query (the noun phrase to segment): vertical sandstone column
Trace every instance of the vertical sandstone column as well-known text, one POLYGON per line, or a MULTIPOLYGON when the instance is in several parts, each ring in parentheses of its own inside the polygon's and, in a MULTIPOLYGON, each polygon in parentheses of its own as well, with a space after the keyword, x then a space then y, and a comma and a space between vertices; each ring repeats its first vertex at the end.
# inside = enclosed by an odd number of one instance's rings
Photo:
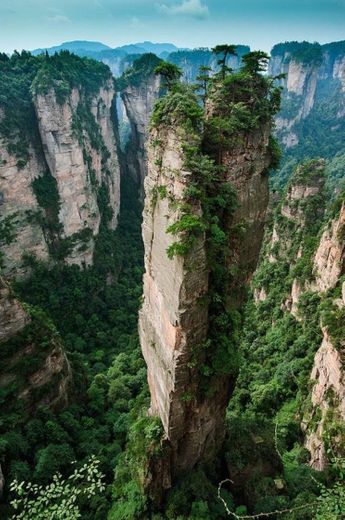
MULTIPOLYGON (((193 466, 202 455, 206 438, 212 428, 206 428, 199 422, 204 420, 203 414, 199 413, 199 419, 195 421, 195 401, 193 397, 197 391, 197 374, 192 362, 194 349, 205 341, 207 333, 207 305, 201 300, 208 290, 208 274, 204 234, 199 237, 190 254, 185 257, 176 256, 172 259, 168 259, 167 248, 177 239, 165 230, 179 218, 179 210, 175 207, 184 200, 184 191, 190 182, 192 174, 184 169, 184 155, 182 148, 181 129, 164 130, 152 132, 149 150, 149 162, 148 175, 145 181, 145 191, 146 195, 143 224, 143 233, 145 252, 144 301, 139 321, 141 345, 148 369, 148 377, 151 395, 151 413, 161 417, 166 435, 172 446, 174 473, 193 466), (188 436, 193 436, 193 446, 187 441, 182 440, 188 436), (156 148, 154 143, 158 139, 162 143, 156 148)), ((193 206, 193 212, 197 215, 201 214, 200 202, 193 206)))
MULTIPOLYGON (((151 471, 151 481, 147 486, 169 487, 175 477, 193 468, 198 462, 211 460, 220 448, 225 434, 225 412, 235 381, 235 375, 222 374, 212 379, 212 392, 202 387, 203 360, 206 356, 209 321, 208 316, 212 309, 212 302, 208 299, 209 277, 205 236, 200 234, 189 254, 168 259, 167 249, 177 238, 167 232, 167 228, 179 219, 179 207, 184 201, 184 190, 192 183, 194 174, 184 170, 185 160, 182 143, 186 141, 185 131, 176 125, 172 128, 163 126, 152 131, 148 148, 148 174, 145 181, 145 204, 143 224, 143 233, 145 253, 144 298, 139 321, 141 347, 148 369, 148 378, 151 396, 151 414, 161 416, 165 434, 165 445, 164 458, 151 471)), ((268 184, 266 171, 271 159, 267 148, 269 127, 263 134, 257 133, 247 136, 240 148, 224 153, 223 162, 225 169, 224 182, 232 182, 236 190, 239 206, 226 226, 229 244, 228 267, 237 267, 238 275, 233 277, 227 289, 229 296, 229 306, 238 307, 243 299, 238 292, 249 279, 255 267, 260 249, 268 197, 268 184), (233 234, 234 226, 245 223, 245 234, 240 239, 233 234)), ((191 210, 194 215, 202 215, 201 204, 195 202, 191 210)))

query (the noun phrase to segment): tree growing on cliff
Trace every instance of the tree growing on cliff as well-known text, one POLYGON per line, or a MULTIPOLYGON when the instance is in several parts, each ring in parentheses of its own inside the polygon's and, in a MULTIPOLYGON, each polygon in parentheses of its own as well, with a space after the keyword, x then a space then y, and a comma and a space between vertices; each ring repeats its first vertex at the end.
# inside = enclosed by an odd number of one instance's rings
POLYGON ((262 51, 253 51, 243 56, 242 60, 244 65, 243 69, 251 73, 252 74, 256 74, 263 71, 267 70, 269 59, 269 55, 262 51))
POLYGON ((173 64, 167 62, 163 62, 155 68, 155 72, 157 75, 161 75, 166 86, 168 90, 172 90, 173 86, 177 83, 182 74, 181 69, 177 66, 173 64))
POLYGON ((223 80, 225 78, 226 74, 232 70, 231 68, 226 65, 227 59, 230 55, 235 56, 237 56, 236 47, 235 45, 223 44, 215 46, 211 51, 217 55, 222 55, 222 57, 218 60, 218 64, 220 67, 220 74, 223 80))
POLYGON ((202 100, 204 105, 208 94, 208 86, 211 78, 210 77, 210 73, 212 70, 212 68, 207 66, 201 65, 199 69, 199 74, 196 78, 199 88, 201 92, 200 96, 202 100))

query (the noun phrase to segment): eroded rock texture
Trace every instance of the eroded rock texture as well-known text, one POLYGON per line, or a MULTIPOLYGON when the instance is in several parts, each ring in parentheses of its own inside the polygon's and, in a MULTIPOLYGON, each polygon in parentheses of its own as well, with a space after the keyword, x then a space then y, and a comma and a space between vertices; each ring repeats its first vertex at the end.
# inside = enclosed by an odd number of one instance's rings
MULTIPOLYGON (((190 365, 194 348, 205 340, 207 329, 207 306, 201 304, 201 297, 206 294, 208 286, 208 273, 204 240, 201 236, 191 256, 168 258, 166 250, 175 241, 174 237, 166 232, 167 227, 178 219, 179 212, 172 209, 172 199, 183 201, 183 194, 190 181, 191 173, 184 170, 184 156, 179 129, 152 133, 149 149, 149 172, 145 182, 146 198, 143 225, 143 234, 145 250, 144 299, 143 307, 140 313, 140 334, 142 349, 148 368, 148 377, 151 395, 151 413, 161 416, 164 429, 172 447, 172 462, 174 475, 193 466, 204 453, 206 439, 209 435, 209 443, 216 432, 214 417, 215 410, 205 410, 197 415, 193 409, 196 403, 189 402, 188 396, 196 393, 197 380, 190 365), (157 138, 161 139, 165 144, 158 148, 153 146, 153 141, 157 138), (163 199, 156 190, 161 187, 167 191, 163 199)), ((201 213, 201 207, 195 206, 195 213, 201 213)))
POLYGON ((330 222, 321 237, 319 245, 314 258, 314 272, 316 280, 317 289, 320 291, 325 291, 336 286, 340 278, 345 273, 345 242, 342 238, 343 231, 345 227, 345 205, 343 204, 340 210, 339 216, 330 222))
POLYGON ((237 195, 238 206, 228 223, 227 228, 230 254, 228 260, 229 269, 236 268, 236 275, 232 280, 228 288, 228 297, 229 305, 236 307, 240 306, 244 298, 245 287, 247 286, 256 267, 262 243, 266 213, 268 202, 268 179, 267 170, 270 164, 271 156, 268 150, 268 143, 270 132, 270 127, 266 126, 257 131, 244 136, 240 145, 223 152, 221 164, 225 167, 226 175, 226 181, 231 183, 234 187, 237 195), (240 237, 236 237, 235 228, 242 225, 244 230, 240 237))
POLYGON ((40 260, 62 259, 60 254, 53 255, 62 243, 66 243, 64 259, 68 263, 91 265, 93 256, 94 240, 98 233, 101 217, 101 209, 99 205, 99 190, 102 185, 106 188, 113 215, 108 225, 115 229, 120 205, 120 171, 116 137, 113 124, 112 106, 115 93, 113 83, 109 79, 91 99, 87 99, 80 89, 74 88, 63 102, 58 102, 53 88, 46 94, 37 94, 33 99, 36 111, 38 128, 37 135, 33 135, 28 154, 29 158, 26 162, 20 161, 9 152, 10 144, 4 137, 0 142, 0 242, 4 273, 7 277, 24 276, 28 269, 23 263, 23 254, 34 256, 40 260), (53 183, 40 189, 40 199, 34 183, 45 181, 48 175, 53 183), (53 188, 57 208, 55 217, 52 199, 53 188))
POLYGON ((85 247, 80 248, 80 241, 76 240, 75 246, 67 258, 67 262, 91 265, 94 246, 93 238, 97 235, 100 223, 101 215, 97 200, 97 187, 103 183, 107 186, 113 214, 111 225, 115 228, 119 209, 119 191, 120 175, 115 138, 111 116, 111 110, 114 91, 111 81, 105 87, 100 89, 98 95, 92 98, 89 108, 78 89, 73 89, 67 100, 62 104, 57 102, 54 89, 46 95, 38 94, 34 100, 45 157, 51 173, 56 180, 60 202, 59 220, 63 229, 62 234, 64 238, 72 237, 86 229, 91 231, 91 237, 85 247), (84 114, 89 109, 95 121, 91 123, 100 135, 97 143, 90 136, 91 130, 83 119, 90 116, 84 114), (77 113, 82 105, 84 110, 77 113), (102 147, 104 143, 106 152, 102 147))
MULTIPOLYGON (((337 117, 340 121, 344 114, 345 64, 344 49, 335 43, 317 47, 303 55, 303 44, 300 44, 300 49, 295 49, 288 44, 282 44, 273 49, 273 54, 270 62, 269 73, 274 76, 284 73, 286 77, 281 82, 284 88, 282 110, 276 119, 277 133, 282 143, 287 149, 297 146, 302 137, 298 124, 312 114, 317 104, 327 102, 332 98, 339 108, 337 117)), ((328 109, 326 105, 323 110, 328 109)))
MULTIPOLYGON (((338 321, 341 321, 342 332, 339 337, 334 337, 334 326, 331 322, 331 329, 323 324, 322 328, 323 338, 322 343, 315 356, 311 377, 312 388, 311 395, 312 410, 305 419, 306 439, 306 446, 311 455, 310 463, 315 469, 323 470, 328 463, 327 446, 334 454, 340 456, 344 455, 344 445, 345 431, 343 426, 345 422, 345 334, 343 321, 345 301, 345 281, 342 285, 341 297, 333 299, 334 308, 330 311, 335 318, 339 313, 338 321)), ((337 217, 329 223, 322 235, 314 259, 315 289, 323 293, 336 287, 340 283, 345 270, 345 241, 344 237, 345 225, 345 209, 343 204, 337 217)))
POLYGON ((11 289, 4 279, 0 277, 0 388, 7 392, 6 406, 10 409, 14 399, 22 399, 32 409, 43 404, 54 407, 62 406, 67 402, 68 394, 68 388, 71 378, 71 371, 58 334, 51 327, 45 316, 37 314, 30 314, 13 294, 11 289))
POLYGON ((18 301, 14 297, 11 293, 10 289, 3 279, 0 279, 0 341, 5 341, 15 335, 26 326, 25 325, 30 322, 30 318, 18 301))
POLYGON ((4 271, 7 276, 22 276, 26 270, 22 263, 22 257, 24 252, 32 254, 41 260, 48 260, 49 256, 48 246, 41 226, 38 220, 32 217, 40 213, 39 205, 32 189, 32 181, 41 176, 47 167, 43 157, 39 156, 34 149, 30 149, 30 158, 24 167, 19 167, 17 158, 8 152, 6 142, 3 138, 0 142, 0 226, 4 228, 5 239, 0 239, 0 248, 4 255, 4 271))
MULTIPOLYGON (((212 459, 221 446, 225 432, 224 423, 226 406, 234 384, 234 375, 220 375, 212 384, 212 393, 201 389, 201 371, 202 359, 196 355, 208 337, 210 304, 206 297, 209 285, 209 267, 207 261, 205 236, 201 233, 189 254, 168 259, 167 248, 177 239, 166 230, 180 218, 180 209, 186 201, 185 189, 192 185, 194 173, 186 170, 186 159, 183 145, 186 141, 186 130, 177 123, 170 127, 162 125, 151 132, 148 150, 148 172, 145 182, 145 204, 143 226, 145 253, 144 298, 139 321, 141 347, 148 367, 148 378, 151 396, 151 414, 159 415, 163 423, 165 434, 164 460, 151 467, 148 487, 168 488, 177 476, 193 468, 198 462, 212 459)), ((238 206, 226 224, 226 230, 229 247, 228 269, 233 267, 238 275, 233 277, 227 288, 229 308, 238 307, 242 300, 241 291, 243 284, 247 283, 255 266, 260 248, 268 196, 268 191, 266 170, 270 162, 267 127, 263 132, 246 136, 239 147, 224 151, 222 163, 225 167, 224 182, 231 182, 237 194, 238 206), (245 225, 246 232, 240 241, 234 230, 240 223, 245 225)), ((194 201, 192 209, 193 215, 199 216, 203 213, 200 204, 194 201)))

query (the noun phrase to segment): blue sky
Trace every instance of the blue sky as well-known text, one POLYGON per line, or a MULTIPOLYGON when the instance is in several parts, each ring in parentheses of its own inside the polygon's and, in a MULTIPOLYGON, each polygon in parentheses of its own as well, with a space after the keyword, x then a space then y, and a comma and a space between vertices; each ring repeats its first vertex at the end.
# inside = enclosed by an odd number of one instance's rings
POLYGON ((269 50, 274 43, 287 40, 301 40, 318 41, 322 43, 345 39, 345 0, 144 0, 0 0, 0 50, 8 52, 14 49, 45 47, 76 39, 84 39, 101 41, 113 47, 123 44, 146 40, 158 42, 171 42, 183 47, 211 46, 220 43, 245 43, 256 49, 269 50))

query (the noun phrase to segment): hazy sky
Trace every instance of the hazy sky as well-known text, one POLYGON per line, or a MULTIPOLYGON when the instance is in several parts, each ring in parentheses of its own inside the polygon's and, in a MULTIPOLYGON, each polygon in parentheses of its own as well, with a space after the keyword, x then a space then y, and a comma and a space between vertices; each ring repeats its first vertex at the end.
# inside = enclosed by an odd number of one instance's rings
POLYGON ((345 0, 152 0, 0 0, 0 51, 7 51, 45 47, 76 39, 84 39, 101 41, 113 47, 124 44, 145 40, 157 42, 169 42, 188 47, 211 46, 217 43, 245 43, 254 48, 269 50, 274 43, 287 40, 301 40, 318 41, 322 43, 345 39, 345 0))

